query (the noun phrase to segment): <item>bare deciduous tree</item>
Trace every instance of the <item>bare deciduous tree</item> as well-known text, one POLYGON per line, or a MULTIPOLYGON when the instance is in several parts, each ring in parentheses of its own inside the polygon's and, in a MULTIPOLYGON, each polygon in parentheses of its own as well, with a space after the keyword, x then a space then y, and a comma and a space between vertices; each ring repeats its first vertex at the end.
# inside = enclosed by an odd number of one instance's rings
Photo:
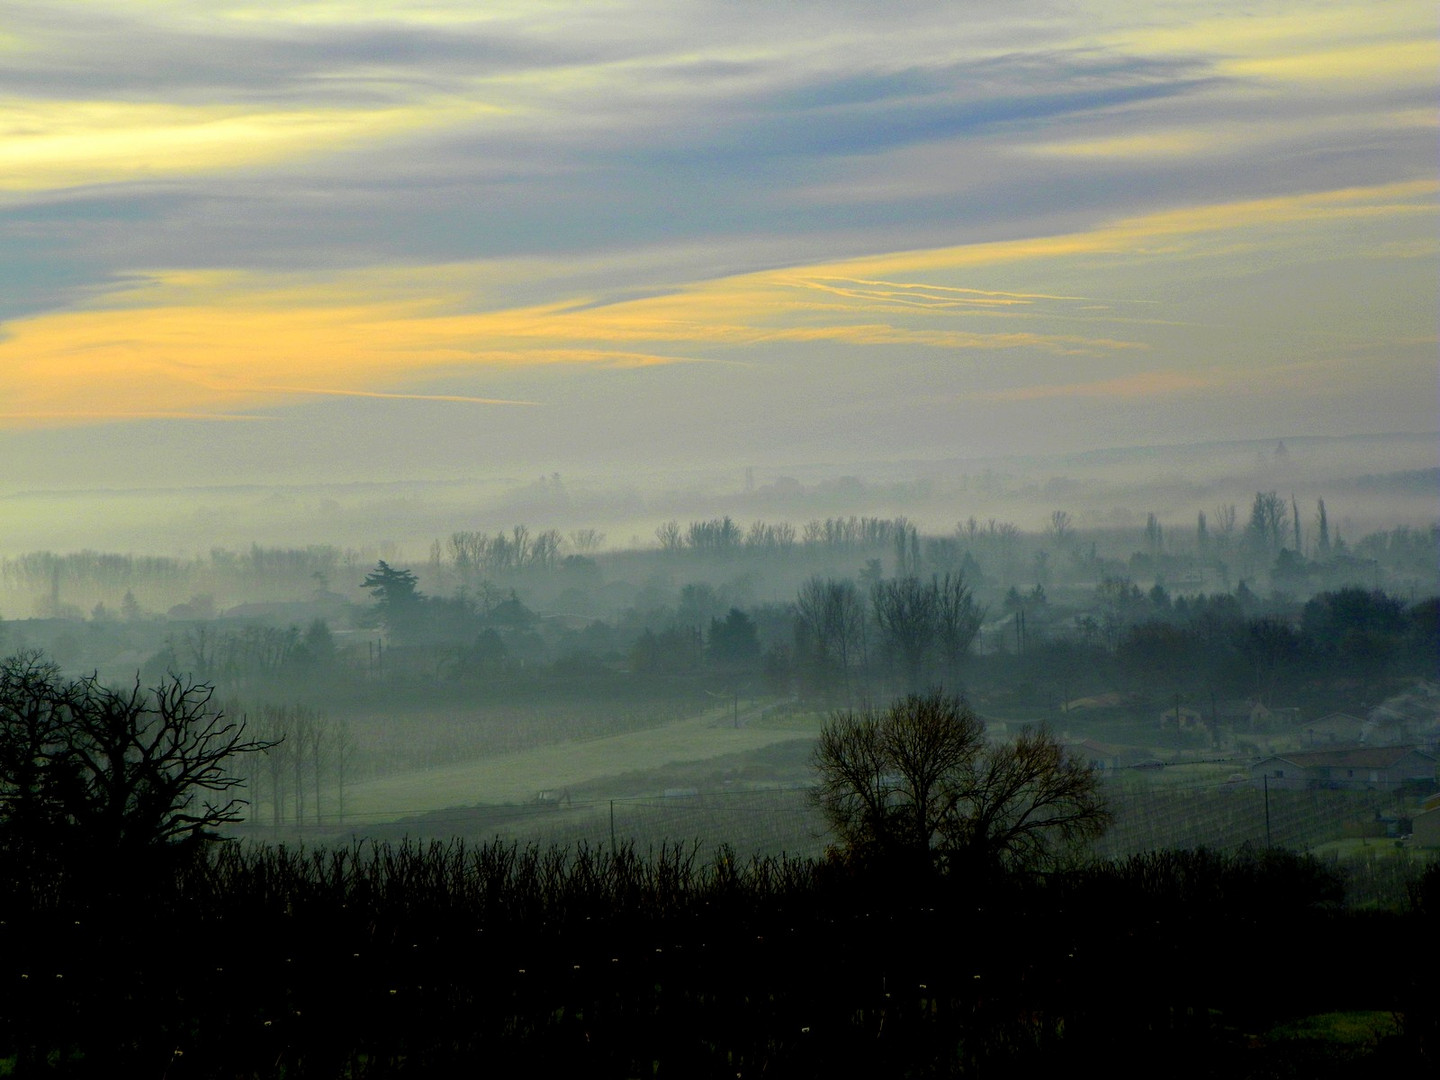
POLYGON ((70 773, 74 786, 66 798, 67 813, 90 841, 114 852, 165 844, 186 836, 205 837, 224 825, 240 822, 245 801, 236 794, 243 781, 230 766, 235 756, 267 750, 270 744, 247 737, 244 719, 232 720, 212 705, 213 687, 173 675, 147 691, 138 681, 126 690, 103 687, 93 675, 66 687, 67 724, 63 744, 56 752, 70 773))
POLYGON ((337 812, 336 817, 340 823, 344 823, 346 814, 345 797, 347 783, 351 775, 358 747, 347 721, 343 717, 335 724, 334 755, 337 812))
POLYGON ((945 673, 953 682, 958 676, 959 666, 972 647, 979 633, 985 614, 985 609, 976 603, 971 590, 960 573, 948 573, 932 582, 936 592, 936 615, 937 646, 945 673))
POLYGON ((60 801, 53 756, 63 742, 66 718, 64 709, 63 684, 58 667, 36 650, 27 650, 7 659, 0 667, 0 834, 16 853, 32 856, 52 840, 54 828, 63 821, 64 809, 60 801))
POLYGON ((961 804, 964 810, 947 819, 946 848, 971 864, 998 865, 1011 869, 1047 867, 1076 846, 1101 835, 1111 818, 1098 789, 1098 777, 1088 764, 1070 757, 1045 728, 1023 730, 1013 741, 987 748, 961 804))
POLYGON ((1246 534, 1255 551, 1277 554, 1283 545, 1289 513, 1285 500, 1274 491, 1256 493, 1246 534))
POLYGON ((572 531, 569 535, 570 542, 577 552, 586 554, 600 550, 603 546, 607 535, 593 528, 585 528, 572 531))
POLYGON ((1216 507, 1214 518, 1215 531, 1219 536, 1222 544, 1227 544, 1233 536, 1237 523, 1237 510, 1235 504, 1222 504, 1216 507))
POLYGON ((1099 835, 1110 821, 1095 771, 1068 756, 1046 729, 1025 730, 1011 743, 987 745, 984 724, 962 700, 937 691, 900 699, 883 712, 836 713, 822 731, 812 756, 820 779, 813 797, 843 848, 864 859, 965 870, 1045 868, 1078 844, 1099 835))
POLYGON ((850 692, 850 671, 855 665, 864 663, 865 623, 864 609, 853 583, 817 577, 809 578, 801 587, 796 602, 796 610, 805 628, 812 653, 808 659, 815 665, 818 678, 823 681, 838 677, 848 700, 850 692))
POLYGON ((213 687, 173 675, 148 690, 137 681, 129 688, 107 688, 94 676, 67 682, 37 654, 31 652, 0 662, 0 791, 7 796, 0 810, 7 833, 22 832, 35 823, 34 809, 44 806, 48 840, 97 856, 122 856, 161 847, 182 838, 210 838, 222 826, 240 821, 244 802, 236 793, 244 781, 234 768, 238 756, 267 750, 271 744, 248 736, 244 719, 232 720, 213 704, 213 687))
POLYGON ((936 641, 936 592, 914 576, 908 576, 876 583, 872 590, 871 599, 876 623, 889 649, 902 669, 905 686, 912 689, 919 685, 927 657, 936 641))
POLYGON ((1066 511, 1057 509, 1051 512, 1046 531, 1048 535, 1059 548, 1066 548, 1075 540, 1075 531, 1073 521, 1070 514, 1066 511))
POLYGON ((674 554, 681 551, 684 545, 684 535, 678 522, 671 519, 656 528, 655 534, 663 552, 674 554))
POLYGON ((921 685, 934 660, 938 660, 944 676, 952 680, 957 676, 959 664, 974 642, 984 617, 984 609, 977 605, 961 573, 948 573, 925 582, 913 576, 876 582, 871 591, 872 609, 883 640, 900 667, 905 689, 914 691, 921 685))

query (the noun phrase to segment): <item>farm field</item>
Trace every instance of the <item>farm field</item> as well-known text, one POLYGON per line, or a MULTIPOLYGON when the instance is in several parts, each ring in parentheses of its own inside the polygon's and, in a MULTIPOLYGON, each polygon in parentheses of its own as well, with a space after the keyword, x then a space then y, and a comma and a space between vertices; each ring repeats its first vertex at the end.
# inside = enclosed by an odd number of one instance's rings
MULTIPOLYGON (((812 777, 811 747, 825 714, 790 712, 754 701, 734 711, 723 706, 645 728, 484 753, 454 749, 447 765, 414 765, 346 786, 344 822, 266 828, 267 808, 260 805, 256 826, 242 831, 257 840, 320 844, 368 838, 377 841, 464 838, 475 843, 496 840, 560 845, 634 843, 642 852, 667 843, 694 844, 706 852, 725 844, 744 854, 821 856, 829 839, 826 826, 805 792, 812 777)), ((1178 761, 1155 771, 1122 770, 1107 778, 1107 795, 1116 820, 1093 850, 1100 857, 1121 858, 1155 849, 1208 847, 1220 850, 1270 843, 1301 850, 1338 840, 1349 825, 1393 805, 1393 796, 1348 792, 1270 792, 1268 811, 1264 792, 1235 779, 1244 775, 1242 759, 1178 761)))
POLYGON ((819 721, 798 716, 764 717, 758 707, 740 711, 738 727, 729 708, 646 730, 575 741, 397 774, 355 784, 346 791, 347 814, 369 822, 462 806, 524 803, 535 799, 539 792, 570 789, 623 775, 753 751, 816 733, 819 721))

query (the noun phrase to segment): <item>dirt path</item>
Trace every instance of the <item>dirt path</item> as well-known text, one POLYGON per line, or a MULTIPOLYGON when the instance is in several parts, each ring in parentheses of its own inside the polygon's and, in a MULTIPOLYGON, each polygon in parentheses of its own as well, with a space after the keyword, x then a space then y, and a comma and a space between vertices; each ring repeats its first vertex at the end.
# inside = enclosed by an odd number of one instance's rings
POLYGON ((627 773, 759 749, 814 732, 816 726, 802 721, 760 720, 760 708, 741 709, 738 728, 729 708, 649 730, 551 746, 401 774, 355 784, 346 790, 346 811, 371 820, 460 806, 515 803, 531 800, 542 790, 563 789, 627 773))

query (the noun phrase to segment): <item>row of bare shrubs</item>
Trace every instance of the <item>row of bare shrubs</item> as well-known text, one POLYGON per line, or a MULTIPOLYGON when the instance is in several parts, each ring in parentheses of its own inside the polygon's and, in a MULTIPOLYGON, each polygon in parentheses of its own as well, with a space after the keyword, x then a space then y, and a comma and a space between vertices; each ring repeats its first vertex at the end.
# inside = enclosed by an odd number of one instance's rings
POLYGON ((844 859, 743 858, 689 844, 554 847, 450 842, 309 849, 212 844, 107 885, 77 869, 41 894, 0 873, 0 1058, 18 1076, 376 1077, 474 1074, 685 1077, 882 1075, 963 1076, 1037 1074, 1128 1049, 1134 1061, 1166 1059, 1170 1076, 1285 1075, 1283 1053, 1259 1036, 1291 1017, 1344 1009, 1384 1009, 1400 1018, 1397 1039, 1367 1051, 1366 1063, 1420 1072, 1436 1023, 1422 1018, 1429 973, 1408 962, 1418 941, 1435 935, 1434 904, 1405 913, 1348 912, 1335 874, 1316 860, 1279 851, 1159 852, 1050 876, 1012 875, 986 881, 905 877, 901 868, 866 866, 844 859), (1257 972, 1255 957, 1285 956, 1257 972))
POLYGON ((228 845, 181 867, 183 894, 212 897, 225 907, 251 911, 318 909, 339 905, 400 917, 458 915, 515 925, 534 921, 557 922, 629 912, 660 922, 708 904, 742 904, 756 908, 810 891, 816 866, 811 860, 757 855, 742 860, 726 845, 702 859, 699 845, 668 842, 642 853, 632 842, 610 848, 581 843, 572 848, 499 841, 476 845, 457 840, 382 844, 361 841, 347 847, 305 849, 280 846, 228 845))

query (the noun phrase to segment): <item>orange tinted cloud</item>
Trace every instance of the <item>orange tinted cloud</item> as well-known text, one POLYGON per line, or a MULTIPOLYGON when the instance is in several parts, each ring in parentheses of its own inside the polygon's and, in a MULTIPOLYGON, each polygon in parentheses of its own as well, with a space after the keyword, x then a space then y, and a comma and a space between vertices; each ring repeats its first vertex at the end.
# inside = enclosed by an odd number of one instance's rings
POLYGON ((511 399, 489 398, 449 394, 388 393, 373 391, 276 386, 256 388, 262 390, 285 394, 302 394, 326 396, 445 402, 467 404, 506 405, 537 405, 534 401, 511 399))
POLYGON ((52 421, 177 415, 200 416, 281 404, 307 394, 436 398, 471 404, 528 404, 485 396, 408 394, 404 380, 462 364, 483 367, 557 362, 633 364, 674 361, 636 351, 496 346, 493 321, 484 315, 427 318, 412 308, 400 312, 385 304, 258 308, 239 302, 229 305, 210 304, 58 313, 10 323, 8 339, 0 342, 0 392, 11 406, 6 419, 38 426, 52 421))
MULTIPOLYGON (((1353 223, 1433 221, 1437 184, 1425 181, 1165 211, 1076 234, 890 254, 670 287, 660 294, 610 303, 583 296, 524 306, 487 306, 485 297, 505 268, 492 264, 386 269, 303 279, 294 275, 176 272, 150 275, 86 310, 59 311, 9 322, 0 341, 0 384, 10 425, 121 416, 247 414, 313 394, 422 396, 415 381, 458 370, 473 375, 554 364, 625 367, 701 362, 765 364, 784 360, 784 347, 832 343, 863 364, 913 349, 973 357, 1010 352, 1055 356, 1156 356, 1154 370, 1093 382, 999 390, 993 400, 1023 401, 1076 393, 1127 397, 1172 393, 1211 384, 1145 336, 1177 312, 1174 299, 1159 304, 1149 295, 1151 266, 1172 270, 1204 255, 1216 273, 1249 274, 1253 252, 1302 234, 1322 250, 1331 234, 1342 235, 1348 257, 1398 258, 1390 235, 1371 252, 1357 246, 1353 223), (1091 279, 1098 266, 1122 267, 1126 296, 1091 297, 1062 286, 1091 279), (1052 290, 978 287, 1008 281, 1059 284, 1052 290)), ((480 392, 449 399, 479 405, 519 403, 480 392)), ((531 281, 543 281, 543 268, 526 265, 531 281)))

